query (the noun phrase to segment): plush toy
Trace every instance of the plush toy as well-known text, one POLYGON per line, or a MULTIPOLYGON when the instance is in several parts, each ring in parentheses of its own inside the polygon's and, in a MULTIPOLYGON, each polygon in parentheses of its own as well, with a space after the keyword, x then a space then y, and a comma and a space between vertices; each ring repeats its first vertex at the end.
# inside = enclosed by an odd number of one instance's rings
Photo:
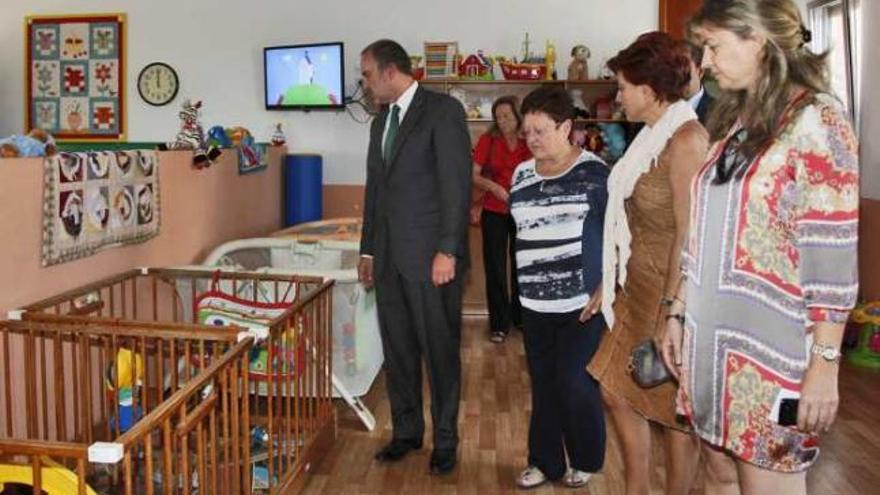
POLYGON ((208 147, 223 148, 227 148, 232 146, 231 140, 229 138, 224 127, 218 125, 210 128, 208 132, 207 143, 208 147))
POLYGON ((598 123, 601 130, 601 135, 606 147, 606 154, 604 157, 609 164, 613 164, 624 154, 626 147, 626 133, 624 127, 618 123, 598 123))
POLYGON ((590 50, 585 45, 579 44, 573 47, 571 51, 572 60, 568 67, 568 71, 567 76, 568 80, 588 80, 588 65, 587 60, 590 56, 590 50))
POLYGON ((222 153, 218 147, 207 147, 203 129, 199 119, 199 114, 201 106, 201 101, 192 102, 188 99, 183 102, 179 117, 181 121, 181 127, 174 141, 165 145, 164 149, 177 150, 190 149, 194 151, 194 166, 199 169, 210 166, 217 157, 222 153))
POLYGON ((605 145, 600 128, 594 125, 586 126, 586 132, 584 148, 589 151, 601 156, 605 150, 605 145))
POLYGON ((51 156, 58 152, 53 138, 45 131, 41 129, 32 129, 28 134, 23 136, 15 135, 0 140, 0 158, 51 156))
POLYGON ((614 105, 612 98, 608 97, 600 97, 595 99, 593 106, 593 115, 598 119, 611 119, 613 115, 614 105))

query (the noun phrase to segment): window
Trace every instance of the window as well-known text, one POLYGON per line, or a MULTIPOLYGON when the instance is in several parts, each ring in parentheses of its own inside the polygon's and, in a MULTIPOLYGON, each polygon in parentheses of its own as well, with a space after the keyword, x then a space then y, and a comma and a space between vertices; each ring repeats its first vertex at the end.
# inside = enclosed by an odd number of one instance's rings
POLYGON ((860 90, 861 45, 859 33, 860 0, 816 0, 808 3, 808 11, 810 26, 813 36, 810 48, 817 53, 828 51, 831 87, 834 92, 843 102, 858 128, 858 114, 860 90))

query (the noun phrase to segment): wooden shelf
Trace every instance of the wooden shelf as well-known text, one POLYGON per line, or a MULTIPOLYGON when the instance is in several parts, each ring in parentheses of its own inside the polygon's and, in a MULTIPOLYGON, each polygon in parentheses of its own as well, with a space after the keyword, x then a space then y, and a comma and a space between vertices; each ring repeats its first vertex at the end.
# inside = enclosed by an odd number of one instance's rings
POLYGON ((583 86, 594 85, 609 86, 616 85, 616 81, 612 79, 586 80, 494 80, 472 80, 451 78, 449 79, 425 79, 418 81, 421 84, 426 84, 430 85, 434 84, 441 85, 451 84, 460 85, 532 85, 545 84, 556 85, 554 84, 583 86))
MULTIPOLYGON (((494 99, 504 93, 515 94, 521 98, 528 92, 543 86, 550 86, 562 89, 566 91, 577 91, 582 93, 581 99, 584 104, 591 106, 597 98, 614 98, 613 94, 617 89, 617 81, 612 79, 572 80, 473 80, 453 78, 427 79, 418 82, 432 90, 448 94, 457 91, 469 93, 465 98, 470 106, 475 94, 481 102, 486 96, 494 99)), ((625 124, 630 122, 624 119, 605 119, 589 118, 575 120, 575 124, 581 125, 601 123, 618 123, 625 124)), ((475 132, 482 129, 494 121, 490 118, 466 118, 467 123, 473 126, 475 132)))
MULTIPOLYGON (((591 118, 585 119, 579 118, 574 121, 577 124, 602 123, 628 123, 629 121, 622 119, 599 119, 591 118)), ((469 123, 481 123, 490 124, 494 121, 489 118, 469 118, 465 120, 469 123)))

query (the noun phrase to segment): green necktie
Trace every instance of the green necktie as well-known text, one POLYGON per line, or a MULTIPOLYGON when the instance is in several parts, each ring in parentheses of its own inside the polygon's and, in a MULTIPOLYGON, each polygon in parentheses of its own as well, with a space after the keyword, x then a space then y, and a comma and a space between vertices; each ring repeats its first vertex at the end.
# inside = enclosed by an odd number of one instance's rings
POLYGON ((399 126, 399 113, 400 107, 395 104, 391 106, 391 110, 389 118, 389 123, 383 149, 383 156, 387 164, 390 160, 399 126))

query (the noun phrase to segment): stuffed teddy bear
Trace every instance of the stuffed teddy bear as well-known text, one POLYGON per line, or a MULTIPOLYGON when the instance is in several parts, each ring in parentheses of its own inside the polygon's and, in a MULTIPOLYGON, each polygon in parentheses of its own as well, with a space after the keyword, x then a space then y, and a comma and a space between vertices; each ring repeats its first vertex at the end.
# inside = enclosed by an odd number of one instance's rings
POLYGON ((588 73, 588 67, 587 60, 590 56, 590 50, 585 45, 579 44, 573 47, 571 51, 572 60, 568 67, 567 80, 586 80, 589 78, 588 73))
POLYGON ((7 138, 0 140, 0 158, 28 157, 43 156, 52 156, 58 151, 53 138, 45 130, 33 128, 26 136, 13 135, 7 138))

